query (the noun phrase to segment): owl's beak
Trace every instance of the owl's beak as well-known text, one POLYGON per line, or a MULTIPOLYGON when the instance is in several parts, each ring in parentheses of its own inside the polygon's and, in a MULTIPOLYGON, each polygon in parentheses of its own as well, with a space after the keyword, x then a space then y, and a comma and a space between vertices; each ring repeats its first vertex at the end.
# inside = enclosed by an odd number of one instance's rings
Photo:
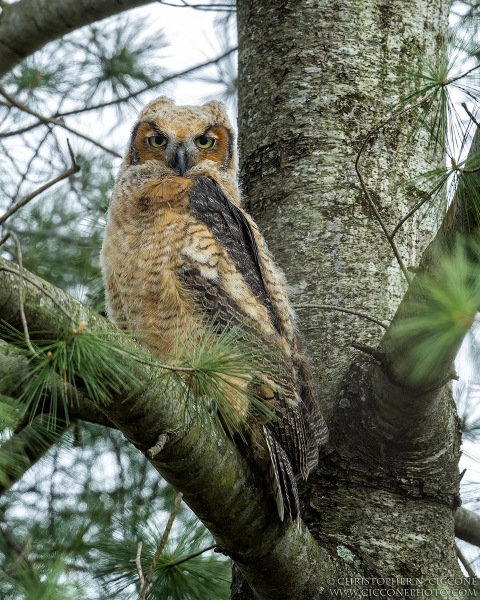
POLYGON ((184 147, 181 145, 177 148, 173 163, 173 169, 175 169, 180 176, 184 175, 187 169, 187 162, 186 151, 184 147))

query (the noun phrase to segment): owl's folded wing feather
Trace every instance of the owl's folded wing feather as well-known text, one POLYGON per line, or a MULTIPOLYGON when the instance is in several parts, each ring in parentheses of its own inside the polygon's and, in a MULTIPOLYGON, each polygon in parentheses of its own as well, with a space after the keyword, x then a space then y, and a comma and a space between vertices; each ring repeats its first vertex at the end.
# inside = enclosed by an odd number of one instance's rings
POLYGON ((256 241, 249 223, 242 210, 229 200, 217 183, 208 177, 197 177, 193 182, 189 198, 192 214, 207 226, 219 244, 228 254, 230 259, 255 297, 268 311, 273 325, 279 330, 279 315, 271 300, 265 279, 256 241))
MULTIPOLYGON (((241 305, 224 287, 221 272, 214 278, 203 277, 200 267, 192 264, 178 272, 178 277, 193 296, 193 299, 200 311, 217 331, 221 332, 237 326, 245 339, 267 349, 264 367, 272 386, 261 386, 260 394, 265 396, 264 400, 273 404, 277 418, 263 425, 264 442, 270 457, 270 474, 273 480, 274 491, 280 516, 285 512, 293 518, 298 514, 299 504, 296 482, 298 476, 306 477, 311 469, 316 465, 318 454, 318 440, 312 420, 317 416, 314 406, 303 402, 299 395, 299 374, 296 374, 292 359, 279 349, 279 332, 268 335, 262 329, 262 324, 253 322, 241 305)), ((212 180, 202 177, 193 184, 190 198, 191 206, 196 218, 205 224, 233 263, 254 296, 267 310, 274 325, 278 319, 265 282, 255 238, 242 211, 227 199, 217 184, 212 180)))

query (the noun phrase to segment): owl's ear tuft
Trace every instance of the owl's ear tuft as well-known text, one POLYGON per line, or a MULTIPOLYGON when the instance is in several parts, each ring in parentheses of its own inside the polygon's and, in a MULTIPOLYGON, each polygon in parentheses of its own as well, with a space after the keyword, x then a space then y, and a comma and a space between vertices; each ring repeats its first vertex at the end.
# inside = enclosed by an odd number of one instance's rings
POLYGON ((212 100, 202 105, 202 108, 208 110, 212 116, 215 122, 220 123, 231 129, 231 126, 225 106, 221 101, 212 100))
POLYGON ((146 105, 139 115, 139 119, 151 119, 152 117, 158 110, 175 105, 175 102, 170 98, 166 96, 160 96, 152 101, 146 105))

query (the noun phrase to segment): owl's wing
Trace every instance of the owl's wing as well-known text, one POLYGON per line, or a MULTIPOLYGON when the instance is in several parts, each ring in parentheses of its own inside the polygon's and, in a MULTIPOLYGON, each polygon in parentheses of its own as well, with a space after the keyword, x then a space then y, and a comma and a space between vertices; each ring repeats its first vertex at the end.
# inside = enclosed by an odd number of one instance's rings
MULTIPOLYGON (((318 460, 318 445, 319 437, 316 433, 314 421, 317 415, 310 398, 300 399, 298 391, 302 388, 302 375, 292 363, 292 358, 273 351, 271 359, 273 365, 271 378, 277 385, 277 390, 266 391, 264 386, 263 392, 270 395, 265 401, 274 401, 277 417, 263 426, 264 438, 270 458, 270 472, 279 513, 282 518, 285 512, 294 519, 300 510, 296 481, 298 475, 306 477, 318 460)), ((205 224, 228 255, 257 300, 267 308, 274 324, 278 324, 278 317, 269 296, 255 239, 249 223, 240 209, 230 202, 215 181, 201 176, 193 184, 190 195, 190 202, 193 215, 205 224)), ((193 265, 189 268, 183 269, 178 275, 212 325, 220 331, 228 330, 237 325, 241 327, 248 337, 253 336, 255 343, 267 348, 277 343, 249 324, 249 319, 241 307, 222 286, 221 276, 217 279, 208 279, 202 276, 201 271, 193 265)))
POLYGON ((192 215, 205 224, 209 229, 219 244, 228 254, 231 260, 256 299, 267 308, 273 324, 280 331, 279 317, 270 297, 265 279, 256 241, 250 225, 242 210, 229 200, 215 181, 206 177, 199 177, 194 180, 189 197, 192 215))
MULTIPOLYGON (((279 359, 281 364, 273 366, 268 378, 273 379, 282 391, 274 391, 268 386, 263 386, 260 393, 262 401, 274 402, 276 418, 263 425, 259 430, 256 426, 249 434, 252 444, 265 446, 269 457, 267 464, 261 451, 260 456, 261 463, 271 483, 279 515, 283 521, 285 513, 295 520, 299 513, 299 500, 296 481, 298 473, 304 476, 308 473, 307 465, 313 454, 319 455, 315 439, 310 436, 303 417, 301 405, 297 402, 291 404, 291 388, 293 381, 281 363, 281 358, 274 350, 272 360, 279 359)), ((198 269, 191 268, 178 273, 186 288, 194 292, 194 298, 212 325, 219 333, 238 325, 243 335, 257 345, 268 348, 269 340, 246 324, 246 317, 234 300, 226 293, 219 282, 204 278, 198 269)), ((259 457, 256 450, 251 450, 255 462, 259 457)))

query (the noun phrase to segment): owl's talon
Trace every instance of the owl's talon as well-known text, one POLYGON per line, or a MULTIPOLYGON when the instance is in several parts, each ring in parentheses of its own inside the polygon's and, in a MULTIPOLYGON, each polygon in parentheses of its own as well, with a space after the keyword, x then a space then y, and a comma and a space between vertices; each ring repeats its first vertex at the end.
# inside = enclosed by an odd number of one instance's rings
POLYGON ((154 459, 163 449, 167 441, 169 436, 166 434, 160 434, 155 445, 151 448, 146 451, 145 454, 148 459, 154 459))

